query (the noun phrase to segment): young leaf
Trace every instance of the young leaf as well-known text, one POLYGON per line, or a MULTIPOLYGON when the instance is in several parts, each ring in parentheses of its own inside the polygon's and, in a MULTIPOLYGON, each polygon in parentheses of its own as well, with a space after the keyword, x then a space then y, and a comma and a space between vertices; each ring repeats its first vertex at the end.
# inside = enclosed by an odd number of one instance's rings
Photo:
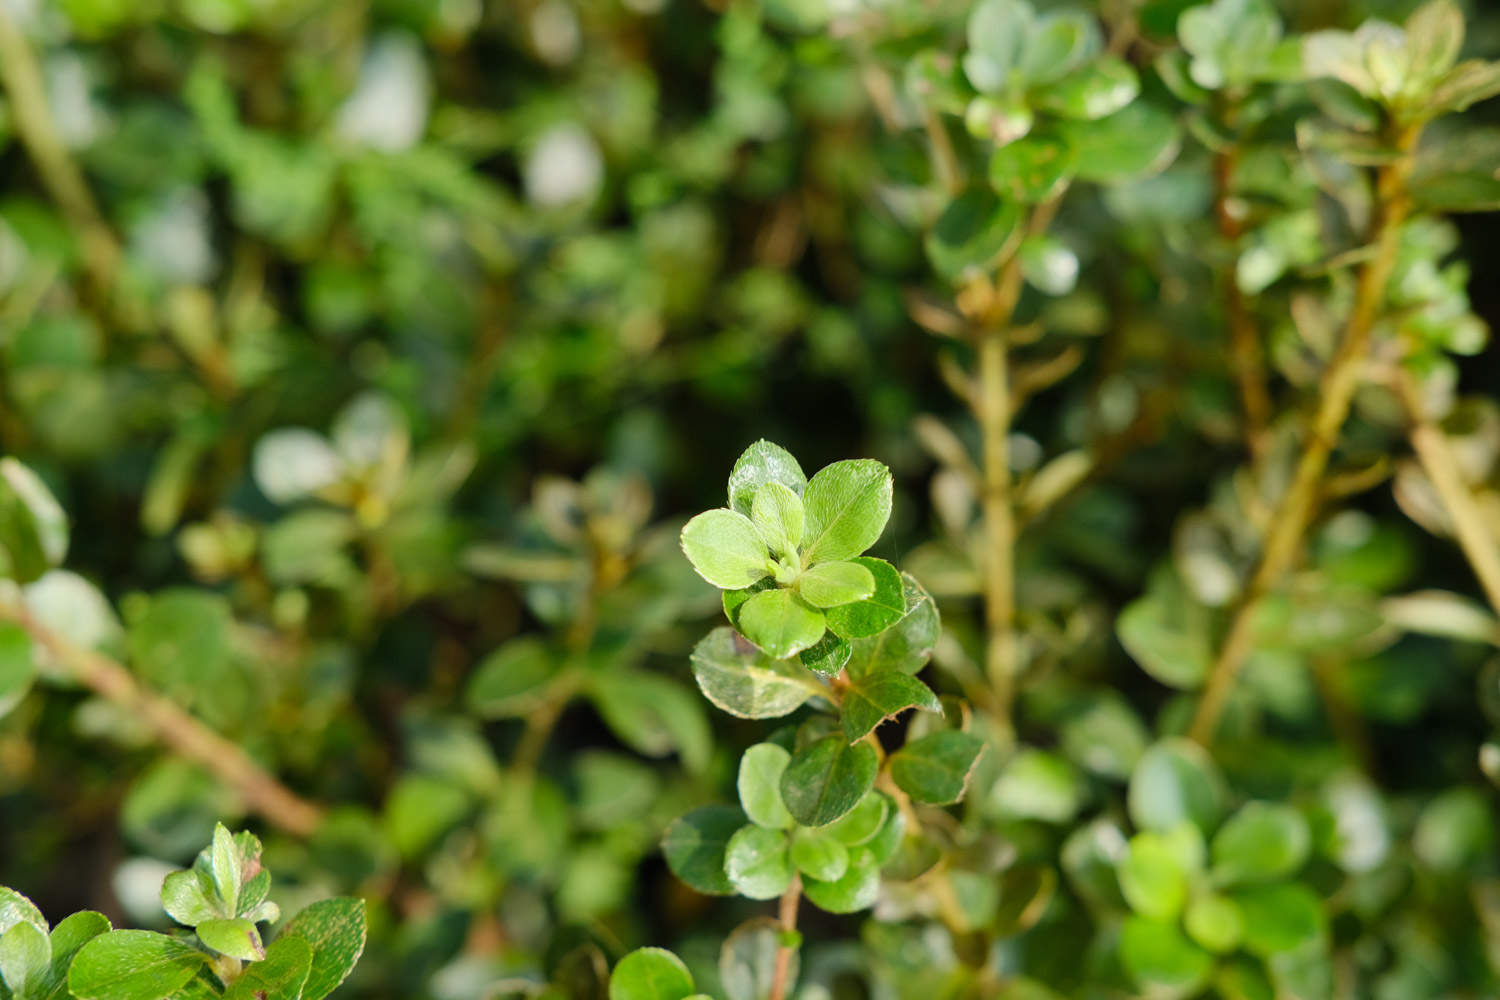
POLYGON ((794 874, 789 856, 787 836, 785 832, 748 823, 731 837, 726 849, 725 871, 730 882, 738 893, 752 899, 763 900, 779 897, 789 886, 794 874))
POLYGON ((1212 761, 1198 745, 1182 739, 1170 739, 1156 743, 1144 754, 1131 777, 1127 799, 1128 811, 1133 822, 1139 829, 1168 831, 1185 821, 1192 822, 1205 832, 1214 829, 1222 809, 1223 781, 1212 761))
POLYGON ((669 868, 677 877, 697 891, 709 895, 730 895, 735 891, 725 872, 725 856, 729 840, 746 822, 746 814, 733 806, 712 805, 699 808, 674 821, 667 829, 662 840, 662 849, 669 868))
POLYGON ((1282 883, 1234 892, 1231 897, 1241 915, 1245 949, 1258 956, 1267 957, 1292 951, 1325 939, 1327 934, 1326 919, 1321 901, 1310 889, 1298 883, 1282 883))
POLYGON ((116 930, 93 938, 79 950, 69 970, 68 989, 81 1000, 161 1000, 188 982, 208 958, 204 953, 165 935, 139 930, 116 930))
POLYGON ((741 758, 737 781, 737 789, 742 808, 754 824, 773 829, 787 829, 794 824, 781 799, 780 778, 791 758, 790 752, 775 744, 763 743, 749 747, 741 758))
POLYGON ((875 751, 864 741, 851 746, 840 734, 823 738, 797 751, 783 773, 781 781, 782 799, 794 819, 803 826, 820 827, 834 822, 854 809, 873 785, 878 765, 875 751))
POLYGON ((974 88, 982 93, 999 92, 1009 85, 1012 71, 1019 62, 1032 30, 1033 16, 1029 5, 1018 0, 985 0, 971 11, 966 27, 969 51, 963 61, 964 70, 974 88))
POLYGON ((277 938, 296 937, 304 939, 312 950, 311 970, 302 991, 301 1000, 322 1000, 348 977, 364 948, 366 935, 365 904, 363 900, 349 897, 336 897, 311 904, 291 919, 281 931, 277 938))
POLYGON ((1119 945, 1121 962, 1131 977, 1143 990, 1156 991, 1173 996, 1190 996, 1206 982, 1214 965, 1213 956, 1187 939, 1174 923, 1156 921, 1140 916, 1130 916, 1122 927, 1119 945))
POLYGON ((31 923, 44 933, 48 931, 48 925, 42 914, 28 898, 9 888, 0 885, 0 935, 21 922, 31 923))
POLYGON ((906 614, 907 608, 904 582, 899 572, 889 563, 873 557, 860 557, 850 562, 865 569, 871 576, 874 585, 872 590, 864 599, 830 608, 825 614, 829 629, 844 638, 853 640, 877 635, 896 623, 906 614))
POLYGON ((777 588, 756 593, 739 609, 738 620, 739 630, 744 636, 770 656, 780 660, 793 656, 817 643, 825 632, 825 617, 791 590, 777 588))
POLYGON ((223 824, 219 823, 215 826, 210 852, 211 873, 217 893, 224 906, 224 912, 232 914, 237 912, 242 872, 240 852, 236 849, 233 836, 223 824))
POLYGON ((819 881, 810 878, 804 882, 804 893, 813 904, 828 912, 841 914, 854 912, 873 906, 879 893, 880 879, 879 866, 870 851, 856 848, 851 851, 847 867, 840 877, 831 881, 819 881))
POLYGON ((1220 827, 1212 842, 1215 878, 1219 884, 1226 885, 1275 879, 1292 874, 1306 861, 1311 848, 1311 835, 1307 822, 1295 808, 1278 803, 1249 802, 1220 827))
POLYGON ((1187 900, 1190 877, 1196 874, 1166 835, 1143 830, 1131 839, 1128 854, 1119 862, 1118 875, 1121 893, 1134 911, 1155 920, 1175 920, 1187 900))
POLYGON ((197 925, 196 932, 200 940, 208 947, 223 954, 246 961, 259 961, 265 957, 265 950, 256 926, 249 920, 238 918, 207 920, 197 925))
POLYGON ((751 521, 773 553, 784 559, 790 560, 795 558, 803 534, 805 517, 802 502, 797 493, 781 483, 773 481, 762 485, 755 495, 752 507, 751 521))
POLYGON ((1242 940, 1243 924, 1238 907, 1226 897, 1212 893, 1205 893, 1194 898, 1184 913, 1183 923, 1188 935, 1195 943, 1217 954, 1226 954, 1236 949, 1242 940))
POLYGON ((717 707, 740 718, 758 719, 775 718, 789 714, 819 690, 813 680, 798 674, 799 669, 794 663, 770 658, 726 626, 714 630, 697 644, 690 657, 694 676, 704 696, 717 707))
POLYGON ((744 604, 754 595, 766 590, 776 589, 778 585, 773 578, 768 577, 747 588, 736 590, 726 590, 721 592, 721 601, 726 617, 735 628, 739 629, 739 614, 744 604))
POLYGON ((865 459, 835 462, 819 471, 808 484, 803 498, 806 514, 806 524, 803 541, 805 557, 809 564, 852 559, 878 541, 891 512, 893 483, 889 469, 878 461, 865 459))
POLYGON ((303 938, 295 936, 281 936, 266 949, 264 959, 248 965, 241 976, 225 991, 224 1000, 299 1000, 311 971, 313 956, 312 946, 303 938))
POLYGON ((779 483, 800 497, 807 484, 807 479, 796 459, 782 447, 765 440, 759 440, 747 448, 733 466, 728 483, 729 508, 747 516, 752 514, 754 500, 761 486, 770 482, 779 483))
POLYGON ((0 458, 0 577, 11 577, 22 584, 32 582, 62 562, 68 548, 69 532, 66 514, 41 479, 31 469, 12 458, 0 458))
POLYGON ((869 569, 855 561, 820 563, 805 571, 797 582, 798 591, 804 600, 816 608, 830 608, 865 601, 875 593, 875 580, 869 569))
POLYGON ((942 712, 936 696, 926 685, 916 678, 898 671, 888 671, 853 679, 845 690, 841 707, 841 724, 845 735, 851 744, 860 739, 883 721, 913 707, 936 713, 942 712))
POLYGON ((29 922, 23 922, 17 924, 0 936, 0 981, 13 992, 20 995, 30 979, 41 976, 51 960, 51 949, 48 935, 29 922))
POLYGON ((968 779, 984 748, 983 741, 977 736, 955 730, 941 730, 920 738, 905 745, 890 758, 890 771, 892 778, 900 788, 917 801, 937 805, 956 803, 963 795, 968 779))
POLYGON ((685 525, 681 534, 682 549, 700 576, 717 587, 733 590, 747 587, 771 573, 769 554, 766 543, 748 517, 730 510, 716 509, 699 514, 685 525))
POLYGON ((790 856, 794 867, 805 876, 824 882, 835 881, 842 877, 848 869, 850 857, 849 849, 844 843, 829 834, 825 828, 821 830, 799 828, 792 834, 790 856))
POLYGON ((206 871, 196 868, 188 870, 173 872, 164 879, 161 890, 161 902, 166 913, 179 923, 188 926, 195 926, 202 922, 225 916, 216 904, 214 885, 211 877, 206 871))
POLYGON ((610 977, 609 986, 609 1000, 684 1000, 694 994, 693 980, 687 968, 676 955, 662 948, 641 948, 628 954, 618 963, 610 977))

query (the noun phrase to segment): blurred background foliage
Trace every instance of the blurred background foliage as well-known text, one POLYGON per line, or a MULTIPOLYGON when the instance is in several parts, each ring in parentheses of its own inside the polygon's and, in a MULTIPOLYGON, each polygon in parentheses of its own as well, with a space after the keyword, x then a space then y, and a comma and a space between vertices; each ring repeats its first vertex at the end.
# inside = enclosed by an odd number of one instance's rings
MULTIPOLYGON (((66 568, 27 586, 32 610, 81 646, 97 646, 252 755, 322 810, 309 830, 265 828, 267 859, 289 899, 353 892, 371 899, 372 943, 345 996, 497 996, 495 982, 552 979, 590 997, 605 957, 646 942, 676 945, 711 993, 719 941, 763 905, 697 896, 665 870, 656 841, 673 816, 731 795, 735 764, 761 728, 712 714, 688 680, 687 652, 720 610, 676 548, 685 514, 719 504, 728 462, 759 436, 782 442, 811 470, 848 455, 877 456, 896 471, 895 518, 873 553, 912 571, 945 604, 938 687, 966 691, 981 640, 969 607, 972 495, 951 468, 978 436, 947 388, 963 348, 940 336, 947 293, 929 274, 921 232, 938 208, 923 132, 904 119, 899 65, 931 39, 961 38, 966 4, 818 0, 2 0, 0 11, 0 448, 41 475, 73 522, 66 568), (827 29, 870 16, 885 33, 827 29)), ((1021 350, 1010 462, 1020 480, 1019 623, 1034 648, 1019 729, 1042 746, 976 775, 978 837, 957 883, 965 916, 939 923, 915 901, 885 900, 882 920, 808 917, 804 997, 903 996, 984 949, 1062 990, 1118 980, 1107 939, 1081 958, 1076 930, 1086 911, 1121 909, 1115 879, 1096 876, 1120 857, 1123 787, 1154 731, 1179 733, 1216 609, 1225 565, 1241 571, 1248 524, 1239 413, 1210 272, 1213 198, 1201 145, 1186 138, 1179 163, 1155 177, 1070 199, 1054 228, 1066 245, 1028 272, 1049 339, 1021 350)), ((1274 604, 1217 757, 1240 795, 1289 801, 1311 818, 1315 844, 1305 881, 1334 906, 1329 982, 1379 999, 1492 995, 1500 936, 1494 792, 1477 751, 1500 719, 1496 623, 1441 523, 1376 398, 1346 445, 1378 482, 1319 525, 1299 595, 1274 604)), ((164 752, 140 716, 83 690, 43 660, 53 690, 10 699, 0 725, 0 882, 27 890, 48 913, 86 907, 149 922, 161 874, 189 859, 219 819, 242 819, 246 802, 191 761, 164 752)), ((1493 505, 1500 440, 1500 354, 1478 328, 1453 376, 1464 403, 1448 421, 1493 505)), ((1500 233, 1485 215, 1427 231, 1432 254, 1467 259, 1470 270, 1443 273, 1491 325, 1500 317, 1500 233)), ((1283 3, 1289 32, 1406 16, 1410 2, 1283 3)), ((1116 1, 1101 8, 1106 25, 1136 17, 1144 67, 1188 3, 1116 1)), ((1295 222, 1264 230, 1252 290, 1310 262, 1295 222)), ((1272 363, 1287 385, 1307 387, 1308 356, 1285 321, 1268 329, 1272 363)), ((1267 156, 1245 185, 1313 202, 1314 182, 1267 156)), ((1500 12, 1471 3, 1466 53, 1500 52, 1500 12)), ((1143 71, 1146 95, 1172 108, 1161 79, 1143 71)))

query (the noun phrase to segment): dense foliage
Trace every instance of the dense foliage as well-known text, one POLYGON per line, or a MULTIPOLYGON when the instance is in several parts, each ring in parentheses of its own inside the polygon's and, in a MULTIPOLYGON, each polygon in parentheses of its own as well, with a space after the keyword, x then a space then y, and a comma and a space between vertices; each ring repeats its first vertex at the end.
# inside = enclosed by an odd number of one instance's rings
POLYGON ((0 0, 0 887, 0 998, 114 1000, 361 997, 664 1000, 1214 997, 1224 1000, 1455 1000, 1500 994, 1500 367, 1489 339, 1500 188, 1500 20, 1458 0, 1100 0, 513 0, 0 0))

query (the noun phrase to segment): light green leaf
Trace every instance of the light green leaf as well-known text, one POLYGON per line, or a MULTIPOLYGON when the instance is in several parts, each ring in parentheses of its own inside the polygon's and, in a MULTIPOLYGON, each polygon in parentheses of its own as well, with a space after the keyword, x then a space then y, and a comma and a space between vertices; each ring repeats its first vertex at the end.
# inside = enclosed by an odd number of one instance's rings
POLYGON ((840 819, 856 807, 873 785, 878 765, 875 751, 863 741, 851 746, 841 735, 829 735, 797 751, 783 773, 781 781, 782 799, 793 818, 804 826, 821 827, 840 819))
POLYGON ((1063 11, 1042 16, 1032 30, 1020 55, 1019 74, 1030 84, 1045 84, 1065 76, 1098 53, 1102 43, 1097 23, 1093 16, 1079 11, 1063 11))
POLYGON ((299 1000, 311 971, 313 952, 311 944, 303 938, 294 936, 281 936, 266 949, 264 959, 248 965, 241 976, 225 991, 224 1000, 299 1000))
POLYGON ((36 667, 29 635, 21 626, 8 622, 0 622, 0 718, 5 715, 20 703, 30 689, 36 674, 36 667))
POLYGON ((733 590, 747 587, 768 575, 772 571, 766 543, 747 516, 725 509, 716 509, 699 514, 685 525, 681 534, 681 546, 696 571, 708 582, 720 588, 733 590))
POLYGON ((1212 665, 1213 651, 1206 616, 1196 613, 1190 597, 1174 576, 1163 576, 1142 596, 1126 605, 1117 618, 1116 631, 1122 645, 1142 669, 1161 682, 1180 689, 1191 690, 1201 686, 1212 665))
POLYGON ((1174 159, 1180 145, 1180 133, 1175 119, 1168 113, 1144 101, 1134 101, 1118 112, 1094 121, 1064 121, 1059 124, 1060 135, 1075 151, 1078 177, 1102 184, 1115 184, 1160 172, 1174 159))
POLYGON ((336 897, 311 904, 291 919, 281 931, 277 938, 296 937, 304 939, 312 949, 311 971, 303 988, 301 1000, 322 1000, 348 977, 363 951, 366 938, 365 904, 363 900, 349 897, 336 897))
POLYGON ((779 482, 772 481, 762 485, 756 493, 752 506, 751 521, 773 553, 787 561, 794 561, 803 535, 805 516, 802 501, 796 492, 779 482))
POLYGON ((811 567, 800 576, 797 582, 798 593, 809 604, 816 608, 831 608, 865 601, 875 593, 875 580, 869 569, 855 561, 821 563, 811 567))
POLYGON ((856 677, 844 691, 841 707, 841 724, 845 735, 851 743, 859 740, 883 721, 896 715, 909 708, 919 708, 930 712, 941 713, 941 706, 936 696, 923 682, 898 670, 856 677))
POLYGON ((1221 826, 1211 843, 1215 880, 1224 885, 1274 879, 1291 874, 1301 867, 1311 851, 1311 835, 1307 822, 1295 808, 1278 803, 1249 802, 1221 826))
POLYGON ((1211 760, 1201 747, 1184 739, 1168 739, 1153 745, 1143 756, 1132 775, 1128 792, 1128 811, 1138 829, 1168 831, 1185 821, 1193 823, 1206 833, 1215 827, 1222 812, 1224 793, 1223 779, 1211 760))
POLYGON ((1416 87, 1424 89, 1444 76, 1455 64, 1464 42, 1465 28, 1463 12, 1453 0, 1429 0, 1414 11, 1405 22, 1406 46, 1410 78, 1416 87))
POLYGON ((951 283, 958 284, 975 275, 987 274, 1016 250, 1021 238, 1021 206, 1016 200, 1000 200, 990 189, 971 188, 956 197, 937 220, 924 243, 928 257, 937 273, 951 283))
POLYGON ((618 739, 645 756, 664 757, 676 752, 688 770, 697 772, 707 765, 712 749, 712 737, 701 701, 679 682, 656 673, 638 669, 617 669, 596 673, 591 679, 590 698, 597 711, 618 739))
POLYGON ((1060 748, 1076 763, 1095 774, 1114 779, 1126 780, 1149 745, 1149 733, 1134 709, 1118 694, 1106 691, 1063 722, 1060 729, 1060 748))
POLYGON ((889 798, 882 793, 877 792, 866 796, 845 816, 820 830, 849 847, 864 845, 876 837, 885 825, 889 814, 895 807, 889 798))
POLYGON ((814 680, 799 673, 801 668, 795 663, 771 658, 729 628, 721 627, 711 631, 694 649, 690 659, 694 676, 704 696, 717 707, 740 718, 763 719, 784 716, 793 711, 819 690, 814 680))
POLYGON ((207 959, 206 955, 170 937, 142 930, 119 930, 94 937, 79 950, 69 970, 68 986, 73 995, 83 1000, 160 1000, 187 983, 207 959))
POLYGON ((219 898, 224 904, 224 911, 230 915, 238 912, 238 902, 243 871, 240 852, 235 844, 233 835, 221 822, 215 825, 210 852, 210 870, 219 898))
MULTIPOLYGON (((851 640, 852 653, 846 669, 850 677, 893 670, 915 675, 929 661, 940 634, 940 619, 936 604, 930 594, 909 574, 902 574, 904 614, 897 622, 875 635, 851 640)), ((839 627, 846 628, 851 624, 835 612, 830 618, 840 618, 839 627)), ((876 570, 877 599, 881 592, 881 572, 876 570)))
POLYGON ((63 562, 68 547, 69 529, 65 513, 43 481, 29 468, 12 457, 0 458, 0 578, 10 577, 21 583, 30 583, 63 562))
POLYGON ((787 834, 781 830, 768 829, 751 823, 743 827, 732 836, 727 845, 725 857, 725 873, 737 892, 751 899, 763 900, 777 898, 789 887, 794 874, 789 855, 787 834))
POLYGON ((26 921, 45 933, 48 931, 48 925, 42 914, 28 898, 8 887, 0 886, 0 934, 7 932, 18 923, 26 921))
POLYGON ((741 758, 737 781, 737 789, 742 808, 751 821, 766 828, 787 829, 794 824, 781 799, 780 784, 781 777, 792 755, 778 744, 762 743, 749 747, 741 758))
POLYGON ((51 961, 51 947, 47 933, 29 922, 21 921, 0 936, 0 978, 9 989, 19 995, 34 976, 39 979, 51 961))
POLYGON ((536 637, 520 637, 509 641, 482 660, 471 678, 466 691, 467 702, 471 710, 485 718, 526 717, 545 700, 547 684, 558 672, 558 657, 547 643, 536 637))
POLYGON ((747 817, 740 809, 723 805, 712 805, 699 808, 674 821, 667 829, 662 840, 662 849, 669 867, 676 876, 697 891, 709 895, 731 895, 734 889, 725 873, 725 856, 729 840, 745 823, 747 817))
POLYGON ((738 626, 740 632, 768 655, 779 660, 794 656, 817 643, 823 636, 826 627, 824 616, 791 590, 777 588, 753 594, 738 611, 738 626))
POLYGON ((1237 891, 1230 896, 1241 914, 1245 949, 1261 957, 1267 957, 1296 950, 1325 939, 1327 931, 1326 920, 1320 900, 1305 886, 1293 883, 1283 883, 1237 891))
POLYGON ((196 928, 199 939, 208 947, 223 954, 246 961, 258 961, 264 958, 265 950, 256 926, 247 919, 237 918, 233 919, 213 919, 202 922, 196 928))
POLYGON ((956 802, 962 797, 969 778, 984 748, 984 742, 977 736, 955 730, 942 730, 922 737, 907 744, 891 756, 889 764, 892 778, 901 789, 918 802, 940 805, 956 802))
POLYGON ((893 483, 889 469, 877 460, 861 459, 835 462, 820 470, 808 483, 803 499, 806 515, 803 543, 805 559, 810 564, 852 559, 879 540, 891 512, 893 483))
POLYGON ((1225 1000, 1275 1000, 1275 989, 1269 980, 1261 962, 1247 957, 1236 957, 1222 964, 1215 980, 1215 987, 1225 1000))
POLYGON ((1238 947, 1243 935, 1243 925, 1238 908, 1233 901, 1223 896, 1211 893, 1206 893, 1193 898, 1184 914, 1184 926, 1190 938, 1199 945, 1218 954, 1226 954, 1238 947))
POLYGON ((1053 823, 1066 823, 1074 817, 1082 806, 1086 792, 1081 775, 1067 759, 1047 751, 1026 748, 1007 761, 989 796, 989 803, 1007 817, 1033 819, 1053 823))
POLYGON ((972 10, 967 21, 967 38, 969 51, 964 58, 964 69, 973 87, 984 94, 1005 90, 1010 83, 1012 71, 1017 68, 1032 31, 1033 17, 1030 6, 1018 0, 985 0, 972 10))
POLYGON ((1127 972, 1142 990, 1159 992, 1169 996, 1190 996, 1207 982, 1214 965, 1213 956, 1187 939, 1175 923, 1155 921, 1134 914, 1123 923, 1119 943, 1120 959, 1127 972))
POLYGON ((852 640, 879 635, 904 617, 908 610, 905 583, 900 573, 889 563, 873 557, 860 557, 848 563, 861 567, 869 573, 873 584, 871 592, 857 601, 830 608, 825 614, 829 629, 842 638, 852 640))
POLYGON ((212 878, 206 871, 196 868, 188 870, 173 872, 165 877, 161 890, 161 901, 164 910, 177 922, 187 926, 195 926, 201 922, 225 916, 224 912, 216 905, 217 900, 212 878))
POLYGON ((792 833, 790 857, 795 868, 804 875, 823 882, 835 881, 841 878, 848 869, 850 858, 849 848, 825 828, 819 829, 799 828, 792 833))
POLYGON ((870 851, 860 848, 849 851, 848 864, 843 874, 835 880, 825 881, 809 878, 804 882, 804 893, 813 904, 830 913, 851 913, 873 906, 879 893, 880 881, 879 865, 870 851))
POLYGON ((1154 920, 1170 921, 1177 917, 1187 900, 1190 878, 1196 874, 1196 869, 1168 835, 1144 830, 1131 838, 1127 855, 1119 864, 1118 875, 1121 893, 1134 911, 1154 920))
POLYGON ((1067 119, 1093 121, 1112 115, 1129 105, 1140 93, 1139 77, 1131 65, 1118 57, 1110 56, 1077 70, 1034 94, 1037 107, 1067 119))
MULTIPOLYGON (((1079 267, 1078 257, 1067 244, 1051 234, 1045 233, 1027 237, 1022 243, 1019 254, 1023 276, 1029 285, 1046 294, 1057 296, 1065 295, 1072 291, 1076 285, 1079 267)), ((1039 477, 1033 480, 1033 488, 1038 488, 1042 483, 1039 477)))
POLYGON ((1500 94, 1500 61, 1467 60, 1454 68, 1433 91, 1426 107, 1430 114, 1462 112, 1474 104, 1500 94))
POLYGON ((989 165, 989 180, 999 194, 1009 199, 1030 204, 1040 203, 1056 196, 1065 188, 1074 171, 1073 148, 1054 135, 1030 135, 1016 141, 999 147, 992 154, 989 165))
POLYGON ((761 486, 769 482, 777 482, 801 497, 808 481, 796 459, 784 449, 768 441, 760 440, 748 447, 737 460, 730 474, 728 485, 729 508, 748 517, 752 514, 754 500, 761 486))
POLYGON ((611 975, 609 983, 609 1000, 684 1000, 694 993, 693 981, 688 969, 676 955, 664 949, 647 947, 635 950, 621 959, 611 975))
POLYGON ((79 950, 90 941, 110 931, 110 922, 102 914, 92 911, 79 911, 62 920, 52 931, 50 937, 51 962, 41 977, 33 977, 29 991, 33 1000, 66 1000, 70 997, 67 984, 69 970, 79 950))

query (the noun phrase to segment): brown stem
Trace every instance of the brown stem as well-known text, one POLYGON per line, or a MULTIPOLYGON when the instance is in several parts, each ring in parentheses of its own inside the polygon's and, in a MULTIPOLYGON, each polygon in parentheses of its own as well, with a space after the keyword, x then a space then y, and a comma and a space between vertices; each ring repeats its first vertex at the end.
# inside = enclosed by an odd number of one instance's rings
POLYGON ((0 6, 0 82, 9 96, 17 130, 43 185, 79 235, 85 264, 96 293, 102 298, 109 296, 120 257, 120 247, 97 207, 81 173, 59 135, 49 107, 45 89, 34 52, 9 15, 0 6))
POLYGON ((1454 525, 1454 534, 1493 608, 1500 613, 1500 540, 1487 522, 1460 470, 1458 459, 1446 434, 1427 413, 1418 388, 1410 373, 1402 367, 1396 378, 1396 388, 1412 421, 1409 433, 1413 448, 1425 472, 1437 491, 1454 525))
POLYGON ((797 916, 802 888, 800 876, 794 874, 791 884, 780 899, 778 913, 782 937, 776 952, 773 976, 768 995, 768 1000, 784 1000, 788 986, 791 959, 795 949, 793 939, 796 933, 797 916))
MULTIPOLYGON (((1226 308, 1229 322, 1231 358, 1246 425, 1246 438, 1252 458, 1259 459, 1266 450, 1271 410, 1264 359, 1258 331, 1232 270, 1225 277, 1226 308)), ((1236 246, 1244 228, 1231 206, 1233 175, 1238 163, 1239 149, 1233 147, 1215 156, 1214 173, 1216 192, 1214 211, 1219 233, 1232 248, 1236 246)))
POLYGON ((172 701, 141 686, 125 666, 101 654, 75 645, 37 620, 23 607, 15 606, 3 610, 80 683, 98 695, 118 705, 149 728, 159 742, 195 762, 237 791, 248 807, 279 828, 299 836, 312 835, 322 820, 321 810, 280 783, 238 745, 214 731, 172 701))
POLYGON ((1405 190, 1412 154, 1421 126, 1408 126, 1393 137, 1401 155, 1378 171, 1377 200, 1381 207, 1372 238, 1375 250, 1359 272, 1354 305, 1342 338, 1318 385, 1318 406, 1292 482, 1272 518, 1260 558, 1232 618, 1189 731, 1190 737, 1204 746, 1210 742, 1238 673, 1253 647, 1253 620, 1261 600, 1293 565, 1310 521, 1333 447, 1349 412, 1397 253, 1400 227, 1410 210, 1405 190))

